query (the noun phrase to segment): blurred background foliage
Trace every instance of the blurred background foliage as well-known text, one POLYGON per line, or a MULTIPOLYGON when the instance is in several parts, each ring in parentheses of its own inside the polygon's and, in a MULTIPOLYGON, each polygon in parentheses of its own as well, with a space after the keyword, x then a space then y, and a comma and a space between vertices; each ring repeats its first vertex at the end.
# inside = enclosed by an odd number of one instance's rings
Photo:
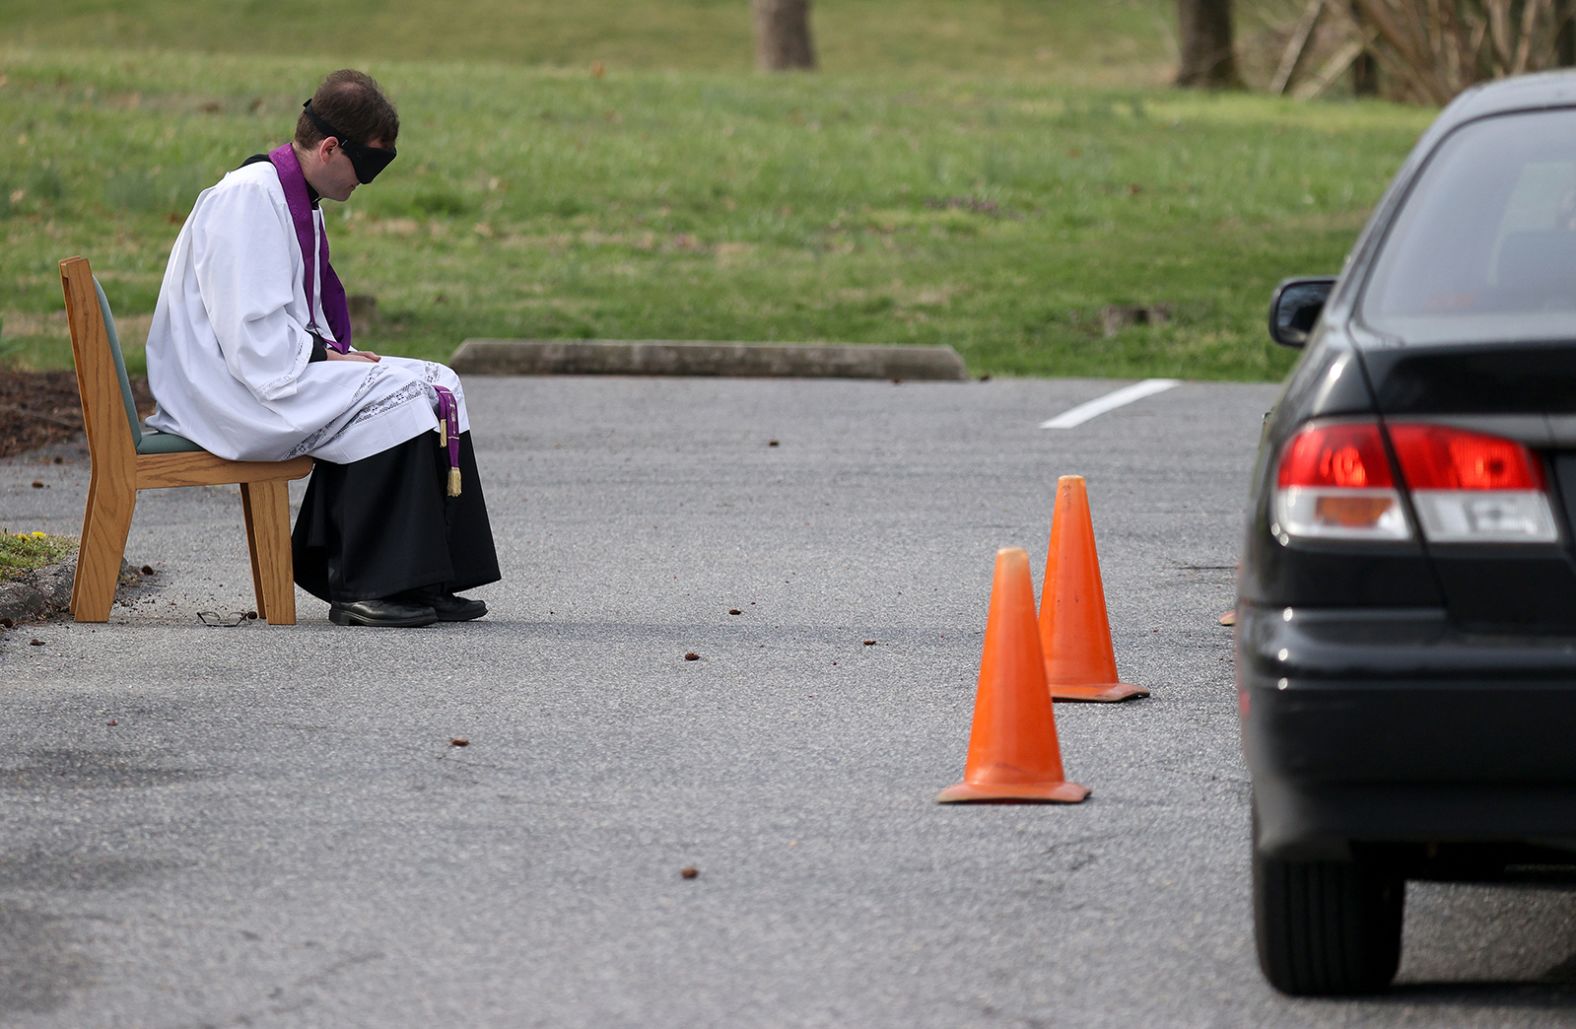
POLYGON ((1264 304, 1279 277, 1337 270, 1367 212, 1432 112, 1330 90, 1314 105, 1267 94, 1305 9, 1295 0, 1236 6, 1236 59, 1250 92, 1177 91, 1177 6, 1162 0, 845 0, 812 8, 818 71, 774 76, 755 72, 750 0, 577 1, 459 0, 442 8, 403 0, 338 4, 68 0, 48 5, 0 1, 0 360, 38 368, 69 366, 56 261, 85 253, 106 285, 135 367, 169 248, 197 193, 246 158, 286 139, 300 103, 327 70, 349 64, 377 75, 401 108, 400 160, 373 186, 328 210, 336 262, 352 291, 377 298, 377 317, 357 332, 374 349, 443 358, 465 337, 786 340, 954 344, 976 373, 1266 379, 1280 376, 1293 356, 1265 340, 1264 304))

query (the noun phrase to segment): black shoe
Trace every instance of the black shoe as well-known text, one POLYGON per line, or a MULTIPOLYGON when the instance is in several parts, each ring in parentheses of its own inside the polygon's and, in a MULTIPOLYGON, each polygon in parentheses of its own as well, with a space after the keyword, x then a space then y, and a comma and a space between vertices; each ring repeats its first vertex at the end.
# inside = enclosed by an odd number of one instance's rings
POLYGON ((488 609, 484 601, 465 598, 452 593, 432 588, 426 588, 399 594, 400 601, 426 606, 433 609, 439 622, 455 622, 472 620, 487 614, 488 609))
POLYGON ((430 625, 438 620, 439 616, 432 607, 407 602, 403 600, 385 598, 346 602, 336 602, 330 605, 329 620, 338 625, 354 625, 380 627, 416 627, 430 625))

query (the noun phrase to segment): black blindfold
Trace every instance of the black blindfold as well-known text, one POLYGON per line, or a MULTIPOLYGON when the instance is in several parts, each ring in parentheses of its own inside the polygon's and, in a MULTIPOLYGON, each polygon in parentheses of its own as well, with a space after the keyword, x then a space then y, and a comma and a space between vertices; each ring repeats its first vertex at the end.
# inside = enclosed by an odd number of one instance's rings
POLYGON ((312 108, 312 103, 309 98, 303 106, 305 112, 316 128, 327 137, 335 137, 351 162, 358 180, 362 184, 371 183, 377 175, 395 159, 398 151, 393 147, 381 148, 368 146, 352 140, 321 118, 312 108))

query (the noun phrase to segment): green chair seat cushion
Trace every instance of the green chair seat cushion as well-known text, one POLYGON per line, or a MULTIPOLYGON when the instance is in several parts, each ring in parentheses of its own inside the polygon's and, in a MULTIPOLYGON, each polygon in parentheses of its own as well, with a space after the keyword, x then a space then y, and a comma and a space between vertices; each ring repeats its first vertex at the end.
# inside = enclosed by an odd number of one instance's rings
POLYGON ((140 426, 141 436, 136 448, 137 454, 144 455, 192 452, 202 452, 203 448, 190 440, 176 434, 158 431, 143 425, 140 426))

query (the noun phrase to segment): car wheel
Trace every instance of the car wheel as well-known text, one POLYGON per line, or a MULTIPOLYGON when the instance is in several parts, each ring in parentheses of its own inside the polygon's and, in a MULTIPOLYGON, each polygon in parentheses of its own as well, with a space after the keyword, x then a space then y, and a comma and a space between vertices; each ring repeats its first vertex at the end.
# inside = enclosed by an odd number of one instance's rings
POLYGON ((1277 990, 1292 995, 1333 995, 1366 993, 1384 989, 1395 976, 1400 958, 1405 882, 1398 873, 1372 860, 1332 861, 1288 861, 1261 855, 1255 843, 1252 866, 1255 931, 1259 961, 1264 975, 1277 990))

